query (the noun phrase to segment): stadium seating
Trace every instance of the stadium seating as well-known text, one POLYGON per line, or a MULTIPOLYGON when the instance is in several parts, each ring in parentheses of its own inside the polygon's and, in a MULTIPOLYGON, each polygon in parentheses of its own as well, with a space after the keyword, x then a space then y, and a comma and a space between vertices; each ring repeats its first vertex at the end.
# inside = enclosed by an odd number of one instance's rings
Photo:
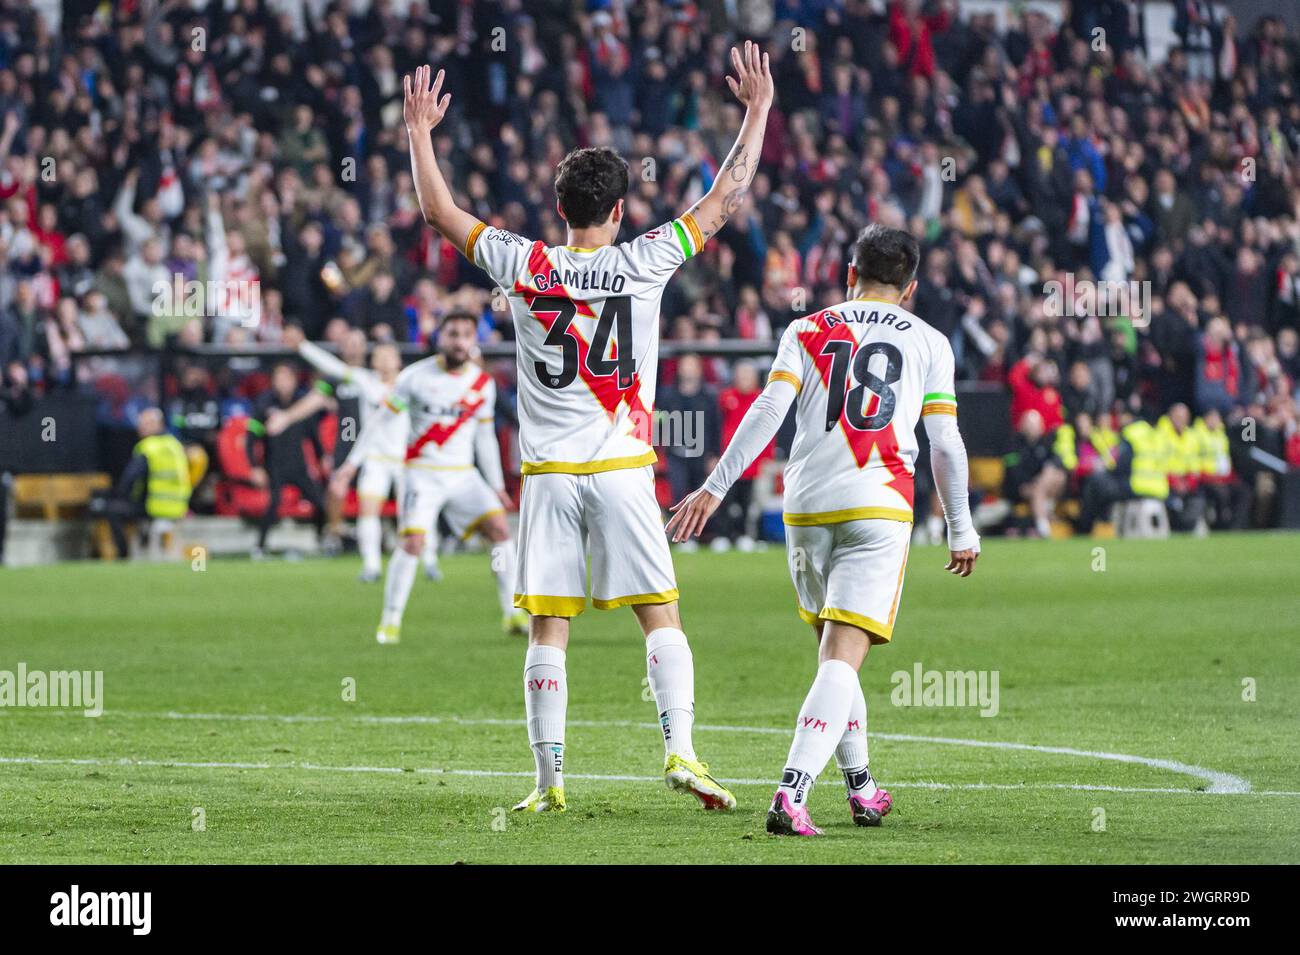
MULTIPOLYGON (((217 453, 221 476, 215 487, 216 514, 253 519, 260 517, 266 510, 269 500, 269 491, 251 485, 252 463, 249 459, 246 446, 247 417, 233 417, 225 422, 218 436, 217 453)), ((289 486, 282 491, 279 512, 279 517, 305 520, 310 519, 312 512, 310 503, 304 500, 296 488, 289 486)))

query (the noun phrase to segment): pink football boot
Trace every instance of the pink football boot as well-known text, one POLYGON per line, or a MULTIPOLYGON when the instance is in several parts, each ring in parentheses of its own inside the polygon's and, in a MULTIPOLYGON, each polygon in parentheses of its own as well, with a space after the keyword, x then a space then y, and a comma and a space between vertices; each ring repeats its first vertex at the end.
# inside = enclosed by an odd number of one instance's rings
POLYGON ((875 827, 881 825, 882 818, 890 812, 893 804, 892 796, 884 789, 877 788, 876 792, 872 797, 868 798, 856 795, 849 795, 848 800, 853 820, 856 825, 875 827))
POLYGON ((795 807, 785 792, 778 790, 767 815, 766 826, 768 832, 775 835, 819 836, 824 833, 813 824, 805 807, 795 807))

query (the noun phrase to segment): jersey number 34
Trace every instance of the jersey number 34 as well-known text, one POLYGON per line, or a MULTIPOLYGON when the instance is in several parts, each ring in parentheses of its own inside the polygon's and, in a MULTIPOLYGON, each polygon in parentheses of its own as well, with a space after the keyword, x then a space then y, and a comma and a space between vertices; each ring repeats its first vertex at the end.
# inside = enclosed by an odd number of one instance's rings
POLYGON ((531 302, 532 313, 554 313, 556 317, 550 326, 543 345, 561 348, 561 369, 553 372, 544 360, 535 361, 534 368, 538 380, 543 386, 553 389, 563 389, 573 382, 581 370, 586 370, 584 377, 602 378, 617 374, 618 390, 622 391, 631 388, 636 369, 632 338, 631 296, 614 296, 606 299, 589 345, 582 340, 577 330, 571 327, 576 315, 576 304, 569 298, 558 296, 538 296, 531 302), (613 336, 617 358, 605 358, 613 336))

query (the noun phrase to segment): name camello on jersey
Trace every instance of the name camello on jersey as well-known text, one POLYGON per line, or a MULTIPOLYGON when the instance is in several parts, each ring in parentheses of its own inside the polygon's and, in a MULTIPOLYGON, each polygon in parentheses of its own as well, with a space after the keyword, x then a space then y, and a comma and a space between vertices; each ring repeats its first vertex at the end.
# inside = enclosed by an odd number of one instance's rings
POLYGON ((625 287, 626 277, 615 272, 590 270, 582 271, 573 268, 557 269, 553 268, 547 273, 534 274, 531 279, 533 287, 541 294, 556 288, 563 294, 582 292, 600 292, 610 294, 620 294, 625 287))

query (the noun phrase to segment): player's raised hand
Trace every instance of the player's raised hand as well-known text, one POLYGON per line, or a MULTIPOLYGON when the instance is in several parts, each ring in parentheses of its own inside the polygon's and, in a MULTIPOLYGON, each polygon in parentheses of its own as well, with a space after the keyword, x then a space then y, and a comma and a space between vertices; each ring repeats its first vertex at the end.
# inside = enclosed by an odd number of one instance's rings
POLYGON ((950 551, 950 560, 944 569, 960 577, 968 577, 973 571, 979 552, 973 549, 950 551))
POLYGON ((701 487, 670 508, 673 513, 666 526, 666 531, 674 542, 680 543, 698 535, 721 503, 721 499, 701 487))
POLYGON ((727 76, 726 80, 733 93, 746 108, 767 109, 771 105, 774 95, 774 83, 770 72, 768 55, 760 50, 757 44, 747 40, 743 45, 743 52, 735 47, 731 48, 731 61, 737 77, 727 76))
POLYGON ((403 115, 408 130, 428 132, 437 127, 445 116, 451 97, 441 92, 446 72, 440 68, 430 87, 431 66, 426 65, 417 68, 413 76, 409 74, 404 77, 404 89, 405 93, 403 115))

